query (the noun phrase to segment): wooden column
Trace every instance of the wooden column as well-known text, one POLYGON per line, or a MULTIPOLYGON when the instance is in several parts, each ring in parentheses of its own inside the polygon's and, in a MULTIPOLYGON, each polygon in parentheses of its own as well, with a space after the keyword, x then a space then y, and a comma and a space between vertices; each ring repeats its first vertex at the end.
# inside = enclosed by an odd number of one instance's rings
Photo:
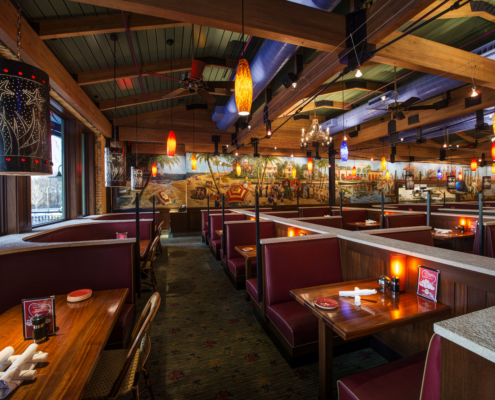
POLYGON ((84 164, 85 172, 85 191, 86 211, 87 215, 96 215, 96 195, 95 172, 95 136, 93 132, 89 131, 85 131, 85 142, 84 144, 86 149, 85 154, 85 166, 84 164))
POLYGON ((64 145, 65 151, 64 158, 65 168, 66 216, 67 219, 75 219, 83 216, 82 205, 82 124, 77 119, 66 119, 64 127, 64 145))
POLYGON ((31 220, 31 176, 0 176, 0 235, 17 234, 30 231, 32 229, 31 220))
POLYGON ((332 208, 334 204, 335 200, 335 157, 334 146, 334 142, 333 139, 330 145, 328 154, 329 158, 329 200, 330 214, 332 217, 333 213, 332 208))

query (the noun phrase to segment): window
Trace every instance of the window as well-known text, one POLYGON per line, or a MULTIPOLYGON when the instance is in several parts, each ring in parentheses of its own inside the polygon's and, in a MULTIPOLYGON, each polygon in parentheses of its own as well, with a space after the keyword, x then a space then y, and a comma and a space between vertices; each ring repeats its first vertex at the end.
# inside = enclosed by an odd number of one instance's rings
POLYGON ((51 176, 31 176, 31 211, 32 227, 58 221, 65 219, 65 188, 63 176, 64 175, 63 144, 63 120, 52 112, 51 115, 51 143, 52 151, 53 173, 51 176))

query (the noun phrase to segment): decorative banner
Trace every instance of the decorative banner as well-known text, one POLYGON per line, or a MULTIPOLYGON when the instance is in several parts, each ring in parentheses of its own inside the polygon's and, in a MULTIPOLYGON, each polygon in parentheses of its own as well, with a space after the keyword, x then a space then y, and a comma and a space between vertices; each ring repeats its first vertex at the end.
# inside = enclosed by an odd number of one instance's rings
POLYGON ((55 296, 41 298, 27 299, 22 300, 23 330, 25 340, 32 339, 33 337, 33 327, 31 321, 32 318, 37 315, 44 315, 46 318, 45 322, 46 328, 46 334, 47 336, 55 334, 55 326, 56 328, 55 319, 55 296))
POLYGON ((127 239, 128 232, 127 234, 127 232, 123 233, 121 233, 117 232, 116 234, 116 238, 119 239, 127 239))
POLYGON ((143 178, 143 169, 141 168, 135 167, 131 167, 131 190, 139 190, 143 189, 144 185, 143 178))
POLYGON ((440 272, 441 271, 428 268, 420 265, 418 269, 418 279, 417 294, 430 300, 437 302, 438 292, 438 284, 440 272))
POLYGON ((414 188, 414 175, 406 175, 405 178, 405 186, 406 190, 413 190, 414 188))
POLYGON ((126 187, 126 179, 125 175, 126 171, 125 164, 125 159, 124 150, 120 148, 108 147, 104 149, 105 181, 105 187, 126 187))
POLYGON ((491 189, 491 177, 489 176, 485 176, 484 175, 482 183, 483 182, 482 186, 483 190, 487 190, 491 189))
POLYGON ((448 176, 447 179, 447 189, 451 190, 455 190, 456 188, 456 177, 454 176, 448 176))

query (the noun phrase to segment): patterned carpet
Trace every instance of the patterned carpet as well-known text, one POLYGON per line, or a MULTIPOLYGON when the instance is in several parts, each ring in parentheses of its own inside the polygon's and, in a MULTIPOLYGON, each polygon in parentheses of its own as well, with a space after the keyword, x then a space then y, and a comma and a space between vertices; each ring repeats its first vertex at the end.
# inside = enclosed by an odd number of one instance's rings
MULTIPOLYGON (((314 363, 303 367, 291 369, 254 317, 251 304, 245 300, 243 290, 236 291, 224 273, 221 264, 213 257, 208 248, 196 237, 163 239, 164 256, 157 259, 155 266, 162 301, 152 332, 152 349, 148 364, 153 385, 157 399, 183 400, 274 399, 316 399, 318 394, 318 364, 314 363)), ((385 363, 385 359, 369 348, 335 358, 334 366, 334 380, 385 363)), ((142 308, 151 292, 143 293, 138 309, 142 308)), ((145 393, 142 398, 149 399, 149 395, 145 393)))

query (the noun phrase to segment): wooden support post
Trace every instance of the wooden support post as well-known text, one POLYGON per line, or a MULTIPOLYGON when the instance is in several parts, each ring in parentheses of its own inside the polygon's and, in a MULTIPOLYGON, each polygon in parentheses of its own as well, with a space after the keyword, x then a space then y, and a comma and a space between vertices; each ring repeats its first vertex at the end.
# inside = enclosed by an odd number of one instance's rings
POLYGON ((333 208, 335 197, 335 159, 334 146, 334 142, 332 139, 329 149, 329 198, 330 216, 333 216, 333 208))
POLYGON ((480 192, 479 197, 479 216, 478 225, 477 229, 479 229, 479 255, 484 255, 484 242, 483 244, 484 239, 483 234, 484 234, 483 225, 483 192, 480 192))
POLYGON ((136 193, 136 199, 135 203, 136 209, 136 233, 135 256, 135 274, 136 290, 138 298, 142 297, 141 296, 141 276, 140 265, 141 261, 140 252, 140 214, 139 209, 140 205, 139 200, 139 195, 140 194, 136 193))
POLYGON ((260 239, 259 216, 259 194, 258 189, 255 189, 255 220, 256 242, 256 246, 257 276, 258 300, 260 304, 263 299, 263 290, 262 267, 262 260, 260 239))
POLYGON ((381 213, 380 228, 383 229, 384 229, 385 222, 384 217, 384 194, 385 193, 381 192, 381 213))
POLYGON ((225 215, 224 211, 225 201, 225 196, 223 192, 221 197, 222 201, 222 239, 221 244, 222 242, 222 248, 224 255, 225 256, 226 256, 225 237, 226 237, 225 230, 225 215))
POLYGON ((343 216, 342 211, 343 213, 342 208, 343 195, 342 190, 339 191, 340 201, 340 214, 341 218, 343 216))
POLYGON ((430 226, 431 208, 431 194, 428 190, 427 195, 427 226, 430 226))

